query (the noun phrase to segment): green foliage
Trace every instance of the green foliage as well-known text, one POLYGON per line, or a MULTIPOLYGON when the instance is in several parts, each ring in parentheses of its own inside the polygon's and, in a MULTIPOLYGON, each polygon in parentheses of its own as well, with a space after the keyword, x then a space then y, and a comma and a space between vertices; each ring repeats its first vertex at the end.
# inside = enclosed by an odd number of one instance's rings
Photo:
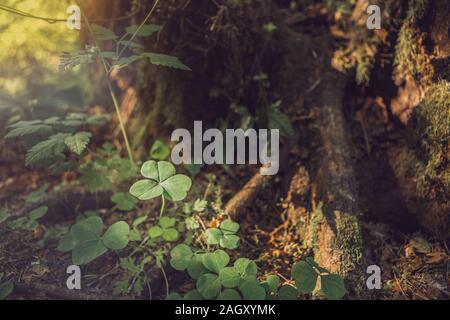
POLYGON ((146 179, 140 180, 132 185, 129 192, 138 199, 143 200, 149 200, 161 196, 173 201, 182 201, 187 195, 187 193, 191 187, 192 183, 191 179, 187 176, 182 174, 177 174, 174 166, 170 162, 164 161, 157 161, 152 160, 144 163, 141 169, 141 173, 146 179))
POLYGON ((126 247, 129 241, 130 229, 127 223, 122 221, 117 222, 110 226, 102 236, 103 222, 101 218, 96 216, 92 216, 79 222, 72 226, 69 233, 61 239, 57 250, 64 252, 72 251, 72 260, 75 265, 83 265, 88 263, 99 257, 108 251, 108 249, 115 250, 120 250, 126 247))
POLYGON ((239 245, 239 238, 236 234, 239 229, 239 224, 236 223, 229 219, 227 219, 221 223, 219 228, 211 228, 207 229, 205 233, 208 244, 213 245, 219 245, 223 248, 232 249, 236 249, 239 245))
POLYGON ((172 242, 177 240, 179 236, 179 232, 174 228, 176 222, 175 218, 163 217, 162 216, 159 220, 158 225, 151 228, 150 227, 149 234, 150 238, 155 239, 161 237, 166 241, 172 242))
POLYGON ((280 129, 280 135, 286 137, 291 137, 294 133, 289 117, 285 114, 280 111, 281 100, 276 102, 269 105, 267 109, 268 125, 268 129, 280 129))
POLYGON ((318 279, 320 276, 321 290, 327 298, 333 300, 340 299, 345 295, 346 291, 345 285, 342 277, 336 274, 332 274, 327 270, 321 267, 311 258, 307 258, 306 261, 301 261, 292 265, 291 275, 295 282, 298 289, 301 293, 312 293, 316 286, 318 279))
POLYGON ((28 203, 34 203, 38 202, 47 196, 47 190, 49 187, 48 183, 42 186, 42 187, 35 191, 31 193, 27 196, 26 201, 28 203))
POLYGON ((0 210, 0 224, 7 220, 11 215, 10 214, 8 210, 9 209, 3 208, 5 209, 0 210))
POLYGON ((151 148, 150 155, 152 159, 160 161, 165 160, 169 157, 170 153, 170 149, 169 148, 165 143, 160 140, 156 140, 153 144, 151 148))
POLYGON ((135 198, 128 193, 119 192, 115 192, 117 193, 114 193, 111 199, 113 203, 115 203, 117 208, 120 210, 125 211, 130 211, 134 209, 137 203, 137 202, 136 198, 135 198))
POLYGON ((26 215, 27 216, 20 217, 14 220, 9 223, 9 227, 12 229, 21 229, 31 231, 35 229, 38 225, 38 224, 37 220, 41 218, 46 214, 48 210, 48 206, 42 206, 33 210, 26 215))
POLYGON ((78 113, 73 113, 62 119, 56 117, 52 117, 45 120, 20 121, 10 126, 10 132, 4 137, 8 139, 21 137, 28 144, 34 145, 28 149, 26 159, 26 165, 36 166, 48 164, 56 161, 65 159, 65 152, 67 149, 77 155, 81 155, 86 148, 91 138, 91 134, 85 131, 75 132, 77 128, 83 126, 104 124, 105 117, 97 116, 90 116, 78 113))

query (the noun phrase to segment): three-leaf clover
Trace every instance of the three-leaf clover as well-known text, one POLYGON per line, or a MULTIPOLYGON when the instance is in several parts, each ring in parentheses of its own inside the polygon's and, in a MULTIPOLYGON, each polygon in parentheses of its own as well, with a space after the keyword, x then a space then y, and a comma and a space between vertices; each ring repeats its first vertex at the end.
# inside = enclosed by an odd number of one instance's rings
POLYGON ((295 282, 299 292, 304 293, 312 293, 316 286, 318 279, 320 276, 321 290, 328 299, 340 299, 345 295, 346 291, 345 285, 342 277, 337 274, 332 274, 326 269, 321 267, 311 258, 306 258, 305 260, 294 264, 291 271, 291 275, 295 282))
POLYGON ((42 206, 33 210, 26 216, 21 217, 14 220, 9 223, 9 227, 13 229, 21 229, 31 231, 35 229, 38 225, 38 224, 37 220, 41 218, 46 214, 48 210, 48 206, 42 206))
POLYGON ((239 238, 236 234, 239 229, 239 224, 228 219, 221 223, 219 228, 210 228, 205 231, 207 243, 211 245, 215 245, 219 244, 221 247, 229 249, 236 249, 239 245, 239 238))
POLYGON ((141 174, 146 178, 138 181, 132 185, 129 192, 138 199, 143 200, 149 200, 159 196, 162 196, 167 199, 174 201, 181 201, 187 196, 187 192, 190 190, 192 183, 191 179, 187 176, 182 174, 177 174, 174 166, 170 162, 164 161, 157 161, 151 160, 143 163, 141 170, 141 174))
POLYGON ((157 226, 150 228, 149 233, 150 238, 154 239, 160 237, 167 241, 175 241, 178 239, 179 235, 178 231, 174 228, 175 222, 176 222, 175 218, 163 217, 161 217, 159 221, 157 226))
POLYGON ((113 250, 119 250, 125 248, 129 241, 130 228, 126 222, 122 221, 117 222, 110 226, 102 236, 103 226, 103 222, 101 218, 97 216, 92 216, 79 222, 72 226, 70 232, 62 238, 59 244, 58 249, 63 252, 72 251, 72 260, 75 265, 83 265, 92 261, 102 255, 110 249, 113 250))

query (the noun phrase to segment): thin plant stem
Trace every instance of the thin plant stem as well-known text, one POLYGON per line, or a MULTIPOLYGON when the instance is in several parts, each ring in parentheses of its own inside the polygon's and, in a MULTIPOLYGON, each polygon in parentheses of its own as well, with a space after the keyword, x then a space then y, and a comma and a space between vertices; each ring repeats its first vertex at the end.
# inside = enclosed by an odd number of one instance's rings
MULTIPOLYGON (((111 97, 112 98, 116 114, 118 118, 119 122, 120 129, 124 140, 129 158, 132 164, 135 164, 134 160, 126 131, 121 113, 119 104, 116 96, 112 87, 112 85, 109 79, 109 75, 110 73, 107 66, 105 59, 101 56, 101 60, 104 68, 106 80, 111 97)), ((88 20, 83 11, 81 11, 83 17, 89 30, 94 40, 97 47, 100 48, 96 39, 94 33, 88 20)))
POLYGON ((161 269, 165 283, 166 287, 166 299, 169 295, 169 284, 167 276, 163 267, 162 266, 161 264, 159 267, 161 269))
POLYGON ((164 195, 161 195, 162 201, 162 203, 160 211, 160 219, 162 216, 164 211, 165 205, 165 199, 164 195))

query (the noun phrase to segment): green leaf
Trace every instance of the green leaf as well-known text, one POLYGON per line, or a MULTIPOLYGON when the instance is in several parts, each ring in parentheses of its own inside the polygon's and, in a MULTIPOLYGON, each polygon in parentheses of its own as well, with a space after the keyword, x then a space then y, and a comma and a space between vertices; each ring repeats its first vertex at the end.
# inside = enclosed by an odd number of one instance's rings
POLYGON ((286 137, 291 137, 294 133, 289 117, 285 114, 281 112, 279 108, 281 101, 277 101, 276 103, 270 105, 267 110, 268 124, 268 129, 280 129, 280 135, 286 137))
POLYGON ((321 291, 326 295, 327 299, 334 300, 340 299, 345 295, 346 291, 345 285, 343 280, 342 277, 336 274, 332 274, 328 275, 322 275, 321 278, 321 291))
POLYGON ((12 293, 14 289, 14 285, 12 281, 5 281, 0 283, 0 300, 4 300, 5 299, 12 293))
POLYGON ((113 203, 115 203, 118 209, 124 211, 130 211, 135 208, 135 206, 137 202, 136 198, 127 193, 118 192, 113 195, 111 199, 113 203))
POLYGON ((290 285, 284 285, 279 289, 278 294, 279 298, 283 300, 296 300, 298 295, 298 290, 294 287, 290 285))
POLYGON ((36 220, 44 216, 48 211, 48 207, 46 206, 41 206, 31 211, 28 215, 30 219, 35 220, 36 220))
POLYGON ((201 294, 198 290, 194 289, 186 293, 183 299, 186 300, 202 300, 203 298, 201 294))
POLYGON ((221 250, 216 250, 215 252, 211 253, 207 253, 203 255, 203 265, 208 269, 218 274, 222 268, 223 268, 228 264, 230 259, 228 255, 225 251, 221 250))
POLYGON ((267 285, 271 292, 275 293, 278 291, 278 287, 280 283, 280 280, 279 276, 275 275, 269 275, 266 280, 267 285))
POLYGON ((222 291, 219 296, 218 299, 223 300, 240 300, 242 299, 239 293, 234 289, 226 289, 222 291))
POLYGON ((209 228, 205 231, 206 239, 207 243, 210 245, 215 245, 219 244, 219 242, 222 236, 222 232, 219 229, 215 228, 209 228))
POLYGON ((71 232, 69 232, 61 239, 57 248, 59 251, 63 252, 67 252, 72 251, 75 247, 77 243, 71 232))
POLYGON ((304 261, 299 261, 301 262, 296 263, 292 266, 291 275, 294 280, 295 278, 296 285, 298 289, 301 293, 309 293, 313 292, 317 282, 318 275, 311 265, 304 261))
POLYGON ((205 299, 211 299, 216 297, 219 295, 221 287, 220 281, 217 275, 211 274, 203 274, 197 281, 196 285, 197 289, 202 295, 205 299))
POLYGON ((250 276, 256 276, 257 272, 257 267, 255 262, 249 259, 245 258, 240 258, 235 261, 234 266, 241 276, 243 278, 250 276))
POLYGON ((165 143, 160 140, 156 140, 153 144, 151 148, 150 154, 151 158, 155 159, 156 160, 165 160, 169 157, 170 153, 170 149, 169 148, 165 143))
POLYGON ((185 270, 189 265, 194 254, 193 253, 189 246, 188 246, 184 244, 179 244, 172 249, 170 254, 171 256, 170 265, 175 269, 181 271, 185 270))
POLYGON ((118 42, 120 43, 118 44, 124 45, 122 46, 126 46, 130 48, 137 48, 141 49, 145 47, 141 44, 133 41, 122 40, 118 42))
POLYGON ((158 226, 153 226, 155 227, 150 228, 149 232, 149 236, 153 239, 162 236, 164 229, 158 226))
POLYGON ((238 286, 240 282, 241 278, 241 277, 237 270, 233 267, 226 267, 221 270, 220 271, 219 275, 220 281, 223 286, 227 288, 233 288, 238 286))
POLYGON ((100 239, 96 240, 85 241, 76 245, 72 252, 72 260, 74 264, 79 265, 84 265, 92 261, 107 252, 108 249, 106 248, 100 239))
POLYGON ((220 228, 223 232, 225 234, 232 234, 236 233, 239 229, 239 224, 235 222, 234 222, 230 219, 226 219, 228 220, 224 220, 220 225, 220 228))
POLYGON ((116 34, 111 30, 105 27, 99 25, 93 24, 92 26, 94 34, 97 40, 103 41, 108 40, 112 40, 117 38, 116 34))
POLYGON ((145 222, 148 218, 147 216, 141 216, 137 218, 133 221, 133 226, 136 227, 140 225, 145 222))
POLYGON ((91 133, 87 132, 79 132, 75 134, 66 138, 64 142, 71 151, 76 154, 79 155, 85 150, 92 136, 91 133))
POLYGON ((179 235, 178 231, 174 228, 167 228, 169 229, 164 229, 162 236, 164 240, 171 242, 178 240, 179 235))
POLYGON ((28 217, 21 217, 9 222, 8 226, 14 230, 17 229, 21 228, 29 221, 28 217))
POLYGON ((230 249, 234 249, 238 248, 240 240, 240 239, 238 236, 234 235, 229 235, 225 234, 220 240, 220 246, 224 248, 230 249))
POLYGON ((239 285, 239 289, 241 292, 245 300, 264 300, 266 296, 266 292, 265 290, 256 279, 251 279, 243 282, 239 285))
POLYGON ((1 210, 0 211, 0 224, 7 220, 10 216, 10 214, 6 208, 1 210))
POLYGON ((62 157, 65 149, 66 150, 65 139, 71 135, 67 134, 58 133, 50 137, 46 140, 40 142, 27 151, 26 160, 26 165, 36 165, 40 163, 45 161, 49 162, 62 157))
POLYGON ((152 64, 162 66, 169 67, 182 70, 191 71, 191 69, 180 61, 179 58, 172 56, 163 54, 159 54, 147 52, 142 55, 143 56, 149 58, 152 64))
POLYGON ((165 229, 168 228, 173 227, 175 225, 176 219, 172 217, 161 217, 158 223, 161 227, 165 229))
POLYGON ((138 25, 134 25, 130 26, 125 29, 128 34, 132 35, 134 34, 138 37, 147 37, 160 30, 161 28, 160 26, 151 24, 146 24, 148 25, 143 25, 140 29, 138 25), (137 30, 136 34, 135 33, 137 30))
POLYGON ((11 130, 5 137, 5 139, 8 139, 20 137, 32 135, 47 135, 51 133, 52 131, 52 127, 48 125, 44 124, 25 124, 24 122, 24 124, 18 127, 11 130))
POLYGON ((146 179, 140 180, 132 185, 129 192, 138 199, 143 200, 148 200, 162 195, 166 198, 173 201, 179 201, 184 199, 187 195, 187 193, 191 187, 192 183, 191 179, 185 175, 177 174, 174 166, 170 162, 164 161, 157 161, 152 160, 144 163, 141 169, 141 173, 146 179))
POLYGON ((200 199, 196 199, 196 200, 193 205, 193 207, 192 209, 196 212, 202 212, 206 209, 208 202, 205 200, 200 199))
POLYGON ((203 265, 202 260, 202 256, 198 254, 191 259, 187 268, 187 271, 190 277, 196 280, 202 275, 208 272, 208 271, 203 265))
POLYGON ((26 201, 28 203, 35 203, 43 199, 47 194, 47 192, 46 192, 49 186, 48 183, 37 190, 31 193, 27 196, 26 201))
POLYGON ((169 294, 166 298, 166 300, 181 300, 182 298, 182 297, 179 293, 173 292, 169 294))
POLYGON ((130 229, 129 225, 123 221, 119 221, 110 226, 103 236, 102 239, 103 243, 108 249, 115 250, 120 250, 126 247, 129 241, 130 229))

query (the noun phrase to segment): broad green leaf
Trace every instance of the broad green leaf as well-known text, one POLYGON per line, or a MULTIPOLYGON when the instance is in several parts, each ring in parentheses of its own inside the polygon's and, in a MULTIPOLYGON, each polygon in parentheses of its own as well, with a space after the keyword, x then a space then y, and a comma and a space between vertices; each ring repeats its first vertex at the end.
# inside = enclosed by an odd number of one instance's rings
POLYGON ((164 240, 171 242, 178 240, 179 235, 178 231, 174 228, 167 228, 169 229, 164 229, 162 236, 164 240))
POLYGON ((143 25, 140 29, 138 25, 133 25, 126 28, 126 32, 131 35, 135 34, 135 36, 140 37, 147 37, 160 30, 161 28, 160 26, 151 24, 146 24, 148 25, 143 25))
POLYGON ((57 249, 62 252, 67 252, 72 251, 75 247, 77 243, 71 232, 70 232, 65 235, 65 237, 64 235, 60 241, 57 249))
POLYGON ((328 275, 322 275, 321 278, 321 291, 326 295, 327 299, 334 300, 340 299, 345 295, 346 291, 345 285, 343 280, 342 277, 336 274, 332 274, 328 275))
POLYGON ((164 190, 156 181, 150 180, 144 179, 146 180, 140 180, 133 184, 128 192, 140 200, 149 200, 162 195, 164 190))
POLYGON ((203 265, 208 269, 218 274, 222 268, 223 268, 228 264, 230 259, 228 255, 225 251, 221 250, 216 250, 215 252, 211 253, 207 253, 203 255, 203 265))
POLYGON ((182 298, 182 297, 179 293, 173 292, 169 294, 166 298, 166 300, 181 300, 182 298))
POLYGON ((48 207, 46 206, 41 206, 31 211, 28 215, 32 220, 36 220, 44 216, 48 211, 48 207))
POLYGON ((222 236, 222 232, 219 229, 215 228, 209 228, 205 231, 206 239, 207 243, 211 245, 215 245, 219 244, 219 242, 222 236))
POLYGON ((294 280, 295 278, 296 285, 298 289, 301 293, 311 293, 314 289, 316 285, 317 281, 318 275, 311 265, 304 261, 299 261, 301 262, 296 263, 292 266, 291 275, 294 280))
POLYGON ((193 205, 192 210, 198 212, 203 212, 205 210, 208 203, 206 200, 198 199, 197 198, 193 205))
POLYGON ((94 34, 97 40, 105 41, 106 40, 112 40, 117 38, 117 37, 113 31, 105 27, 99 25, 93 24, 92 26, 94 34))
POLYGON ((190 178, 181 174, 176 174, 175 167, 170 162, 164 161, 157 161, 152 160, 144 163, 141 169, 141 174, 148 179, 138 181, 131 186, 130 191, 131 194, 141 200, 148 200, 159 196, 163 194, 165 198, 174 201, 178 201, 182 200, 186 197, 187 193, 191 187, 192 183, 190 178))
POLYGON ((290 285, 284 285, 279 289, 278 294, 279 298, 283 300, 296 300, 298 295, 298 290, 294 287, 290 285))
POLYGON ((116 52, 110 51, 103 51, 99 53, 99 57, 110 59, 117 59, 118 56, 116 52))
POLYGON ((72 252, 72 262, 77 265, 84 265, 92 261, 107 252, 107 249, 100 239, 94 240, 85 241, 76 245, 72 252))
POLYGON ((280 104, 280 100, 268 107, 267 111, 268 125, 268 129, 280 129, 280 135, 286 137, 292 136, 294 133, 294 131, 289 118, 286 114, 282 113, 279 108, 280 104))
POLYGON ((133 226, 136 227, 140 225, 145 222, 148 218, 148 216, 141 216, 137 218, 133 221, 133 226))
POLYGON ((266 292, 264 288, 260 285, 259 281, 255 279, 250 279, 252 280, 247 280, 243 282, 239 285, 239 289, 241 292, 243 296, 244 300, 264 300, 266 296, 266 292))
POLYGON ((200 292, 196 289, 195 289, 186 293, 184 297, 182 298, 185 300, 202 300, 203 298, 200 292))
POLYGON ((257 272, 257 267, 255 262, 249 259, 245 258, 240 258, 235 261, 234 266, 241 276, 243 278, 250 276, 256 276, 257 272))
POLYGON ((179 244, 171 250, 171 254, 170 252, 171 258, 170 263, 173 268, 177 270, 182 271, 188 268, 190 262, 194 255, 190 247, 184 244, 179 244))
POLYGON ((115 203, 118 209, 124 211, 129 211, 135 208, 135 206, 137 202, 136 198, 131 195, 127 193, 118 192, 113 195, 111 199, 113 203, 115 203))
POLYGON ((71 231, 72 234, 77 241, 78 242, 83 242, 96 240, 100 240, 100 236, 102 232, 103 227, 103 223, 101 218, 96 216, 92 216, 72 226, 71 231))
POLYGON ((26 125, 20 126, 11 130, 5 137, 5 139, 8 139, 20 137, 32 135, 47 135, 51 133, 52 131, 52 127, 48 125, 44 124, 36 124, 34 125, 26 125))
POLYGON ((159 226, 155 226, 151 228, 150 227, 149 234, 150 238, 156 238, 162 236, 164 229, 159 226))
POLYGON ((14 285, 12 281, 3 281, 5 282, 0 282, 0 300, 4 300, 5 299, 12 293, 14 289, 14 285))
POLYGON ((158 160, 165 160, 169 157, 170 153, 170 149, 169 148, 165 143, 160 140, 156 140, 153 144, 151 148, 150 155, 153 159, 158 160))
POLYGON ((231 289, 226 289, 222 291, 219 296, 218 299, 223 300, 240 300, 242 299, 240 295, 237 290, 231 289))
POLYGON ((143 56, 149 58, 152 64, 162 66, 169 67, 182 70, 191 71, 191 69, 187 66, 181 62, 179 58, 173 56, 162 54, 152 53, 148 52, 143 54, 143 56))
POLYGON ((130 48, 143 48, 145 47, 141 44, 133 41, 124 40, 120 40, 122 41, 119 41, 119 45, 120 44, 124 46, 126 46, 130 48))
POLYGON ((217 275, 211 274, 202 274, 204 275, 200 276, 198 280, 196 285, 197 289, 202 295, 205 299, 211 299, 216 297, 219 295, 221 287, 220 281, 217 275))
POLYGON ((191 259, 187 268, 187 271, 190 277, 196 280, 203 274, 207 273, 208 271, 204 266, 202 262, 202 256, 198 254, 191 259))
POLYGON ((9 222, 8 226, 14 230, 17 229, 22 228, 29 219, 27 218, 29 217, 22 217, 18 218, 9 222))
POLYGON ((226 267, 221 270, 220 271, 219 275, 220 281, 223 286, 227 288, 233 288, 238 286, 240 282, 241 278, 240 275, 237 270, 233 267, 226 267))
POLYGON ((220 228, 224 234, 232 234, 236 233, 239 229, 239 224, 235 222, 234 222, 230 219, 226 219, 228 220, 224 220, 220 225, 220 228))
POLYGON ((130 231, 129 225, 123 221, 119 221, 110 226, 103 236, 102 239, 103 243, 108 249, 115 250, 120 250, 126 247, 129 241, 129 237, 130 231))
POLYGON ((171 227, 173 227, 175 225, 176 219, 172 217, 161 217, 158 223, 161 227, 165 229, 171 227))
POLYGON ((7 220, 10 216, 10 215, 9 211, 5 208, 5 209, 0 210, 0 224, 7 220))
POLYGON ((240 240, 241 239, 237 236, 235 235, 225 234, 221 237, 220 242, 220 246, 224 248, 230 249, 234 249, 238 248, 240 240))
POLYGON ((80 132, 68 137, 65 139, 65 143, 72 152, 78 155, 82 155, 81 154, 86 148, 92 136, 91 133, 87 132, 80 132))
POLYGON ((279 276, 275 275, 270 275, 266 277, 266 282, 270 291, 275 293, 278 291, 278 287, 280 283, 280 279, 279 276))

